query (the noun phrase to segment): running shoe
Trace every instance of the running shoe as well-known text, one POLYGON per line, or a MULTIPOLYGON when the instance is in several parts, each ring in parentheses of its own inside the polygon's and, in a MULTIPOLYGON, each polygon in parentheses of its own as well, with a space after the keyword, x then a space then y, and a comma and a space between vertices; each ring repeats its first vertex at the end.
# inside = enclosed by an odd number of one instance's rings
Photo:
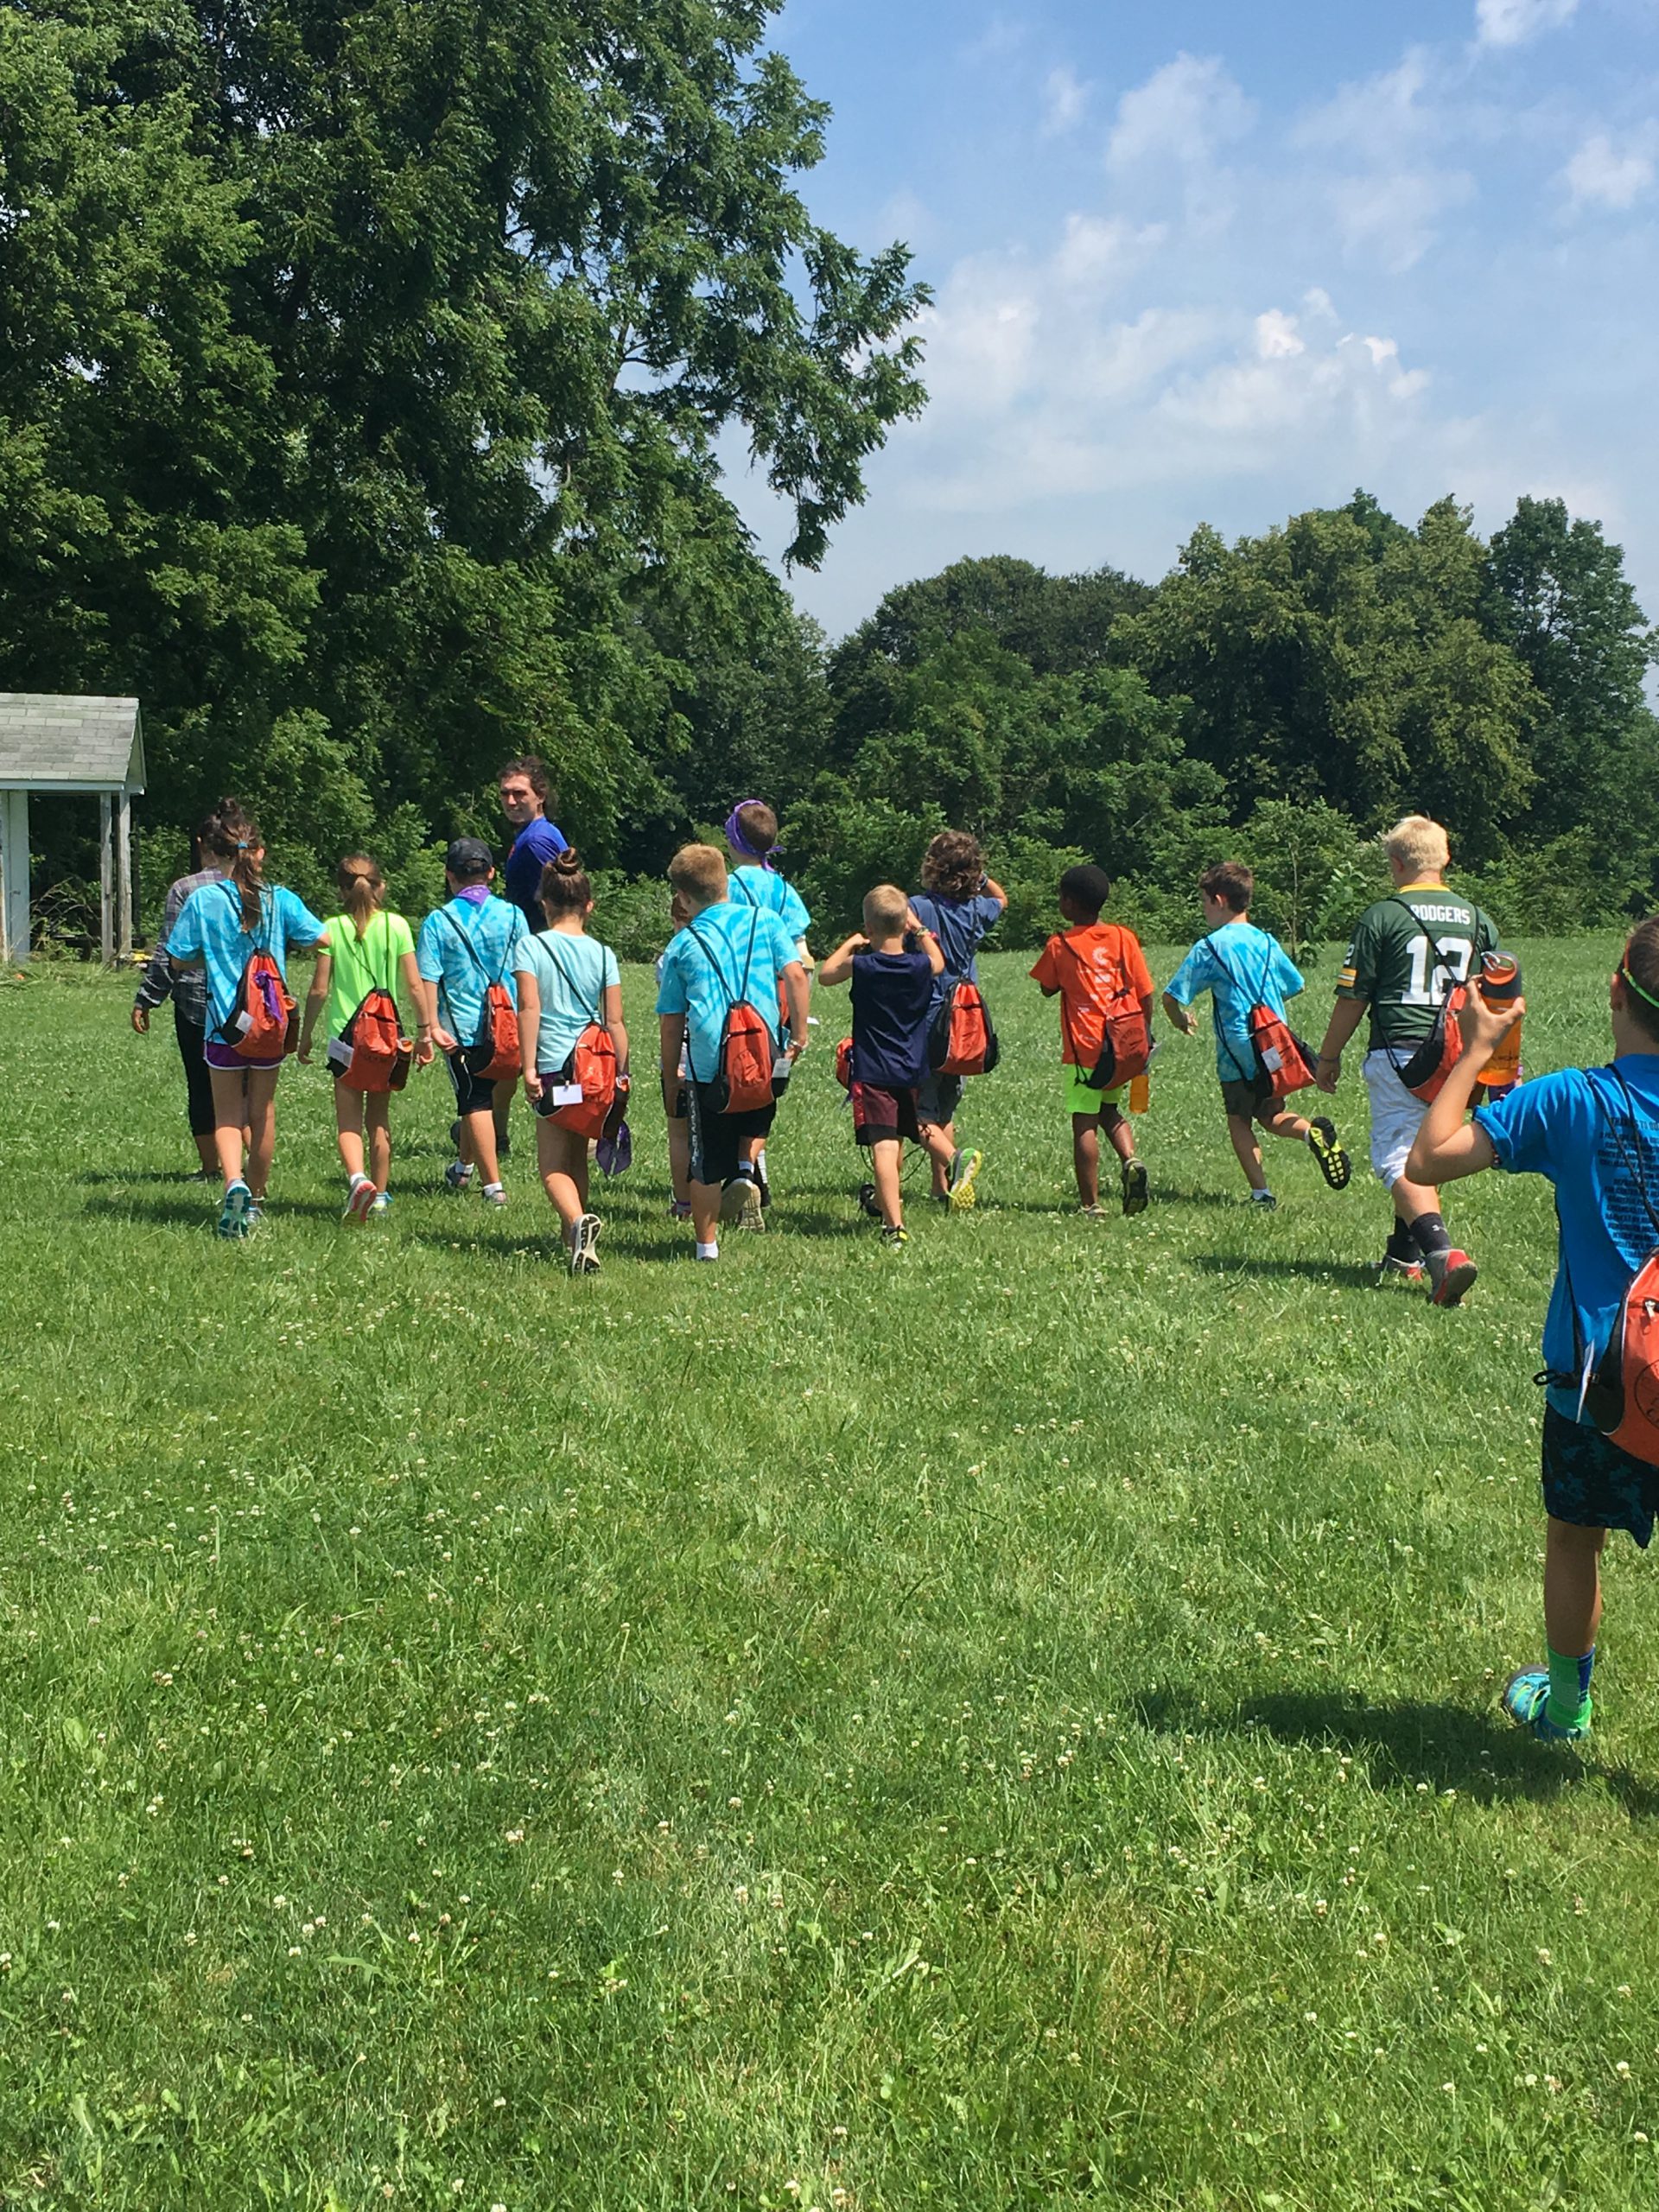
POLYGON ((1425 1279, 1425 1269, 1421 1261, 1414 1259, 1403 1259, 1386 1251, 1376 1265, 1376 1279, 1379 1286, 1385 1281, 1402 1282, 1413 1286, 1420 1286, 1425 1279))
POLYGON ((216 1169, 200 1168, 187 1177, 187 1181, 192 1184, 213 1184, 219 1181, 219 1172, 216 1169))
POLYGON ((1137 1159, 1130 1159, 1122 1165, 1122 1210, 1125 1217, 1135 1216, 1146 1210, 1149 1200, 1149 1187, 1146 1166, 1137 1159))
POLYGON ((950 1166, 947 1201, 951 1211, 967 1211, 976 1204, 976 1181, 982 1165, 982 1156, 978 1150, 958 1150, 954 1154, 950 1166))
POLYGON ((859 1185, 855 1196, 858 1205, 866 1215, 873 1218, 880 1219, 880 1210, 874 1185, 871 1181, 859 1185))
POLYGON ((1427 1255, 1425 1262, 1431 1286, 1431 1304, 1448 1308, 1458 1305, 1477 1280, 1478 1272, 1476 1263, 1460 1249, 1452 1248, 1427 1255))
POLYGON ((344 1224, 361 1227, 365 1224, 377 1196, 374 1183, 367 1176, 359 1174, 353 1179, 342 1217, 344 1224))
POLYGON ((391 1194, 387 1191, 380 1191, 376 1195, 369 1210, 371 1216, 382 1218, 391 1211, 392 1204, 391 1194))
POLYGON ((493 1188, 486 1187, 481 1193, 483 1203, 492 1208, 504 1208, 507 1203, 507 1195, 504 1187, 499 1185, 493 1188))
POLYGON ((1094 1221, 1103 1221, 1110 1218, 1108 1210, 1097 1201, 1089 1205, 1078 1206, 1079 1217, 1094 1221))
POLYGON ((251 1191, 245 1181, 239 1179, 232 1184, 226 1192, 217 1226, 217 1233, 222 1239, 235 1240, 245 1238, 249 1233, 252 1202, 251 1191))
POLYGON ((1522 1669, 1511 1676, 1503 1693, 1502 1706, 1509 1719, 1547 1744, 1575 1743, 1584 1740, 1590 1733, 1591 1707, 1587 1703, 1581 1721, 1566 1728, 1549 1720, 1547 1712, 1550 1683, 1546 1669, 1522 1669))
POLYGON ((895 1249, 907 1246, 910 1240, 906 1230, 901 1224, 888 1224, 883 1226, 880 1234, 880 1241, 883 1248, 895 1249))
POLYGON ((601 1270, 596 1249, 602 1225, 600 1217, 586 1211, 580 1216, 572 1228, 569 1271, 572 1275, 594 1275, 601 1270))
POLYGON ((1249 1197, 1249 1203, 1252 1207, 1263 1211, 1276 1211, 1277 1198, 1268 1189, 1251 1189, 1249 1197))
POLYGON ((448 1191, 457 1194, 468 1188, 474 1173, 473 1164, 456 1159, 445 1166, 443 1180, 448 1191))
POLYGON ((251 1194, 245 1211, 246 1222, 250 1231, 262 1223, 265 1215, 266 1199, 251 1194))
POLYGON ((765 1227, 759 1187, 752 1176, 741 1173, 723 1185, 718 1217, 723 1224, 741 1229, 758 1230, 765 1227))
POLYGON ((1339 1140, 1334 1123, 1329 1117, 1321 1116, 1310 1119, 1307 1144, 1327 1185, 1335 1191, 1346 1187, 1351 1177, 1351 1163, 1350 1156, 1339 1140))

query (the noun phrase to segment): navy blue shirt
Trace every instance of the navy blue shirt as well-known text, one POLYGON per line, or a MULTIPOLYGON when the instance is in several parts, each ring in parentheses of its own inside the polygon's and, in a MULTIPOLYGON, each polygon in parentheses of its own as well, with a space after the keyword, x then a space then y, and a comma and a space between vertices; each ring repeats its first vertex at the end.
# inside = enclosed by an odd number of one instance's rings
POLYGON ((532 932, 547 927, 546 917, 539 899, 539 889, 545 864, 568 848, 568 842, 555 823, 538 817, 524 825, 516 837, 505 865, 504 895, 523 912, 532 932))
POLYGON ((963 979, 977 983, 976 951, 983 938, 1002 918, 1003 903, 984 892, 965 899, 948 898, 934 893, 913 894, 911 904, 918 919, 933 931, 944 960, 944 969, 932 984, 931 1001, 936 1010, 954 982, 963 979))
POLYGON ((927 1042, 932 998, 932 971, 927 955, 918 952, 877 953, 856 952, 852 962, 853 1074, 855 1082, 896 1090, 917 1087, 928 1073, 927 1042))

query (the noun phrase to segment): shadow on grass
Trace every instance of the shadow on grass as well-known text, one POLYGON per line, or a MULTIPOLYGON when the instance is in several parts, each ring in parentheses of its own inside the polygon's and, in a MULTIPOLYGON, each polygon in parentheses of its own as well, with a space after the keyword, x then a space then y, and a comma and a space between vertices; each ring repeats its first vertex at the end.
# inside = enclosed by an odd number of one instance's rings
MULTIPOLYGON (((137 1217, 156 1224, 176 1223, 211 1227, 218 1218, 220 1200, 218 1189, 198 1185, 194 1195, 162 1198, 136 1191, 124 1201, 112 1195, 96 1195, 86 1200, 86 1212, 124 1218, 137 1217)), ((266 1219, 276 1222, 284 1217, 298 1217, 339 1221, 341 1209, 331 1200, 283 1198, 271 1202, 266 1219)), ((110 1179, 119 1184, 124 1179, 110 1179)))
POLYGON ((1151 1194, 1154 1205, 1173 1205, 1206 1210, 1219 1210, 1243 1216, 1248 1202, 1242 1197, 1216 1192, 1192 1191, 1154 1181, 1151 1194))
POLYGON ((1378 1283, 1376 1267, 1365 1263, 1275 1257, 1243 1253, 1235 1256, 1211 1254, 1185 1255, 1185 1264, 1202 1271, 1217 1274, 1319 1281, 1355 1287, 1373 1287, 1378 1283))
MULTIPOLYGON (((162 1185, 181 1190, 193 1187, 204 1191, 208 1184, 197 1179, 194 1171, 181 1167, 171 1171, 148 1169, 123 1173, 112 1171, 86 1170, 74 1179, 84 1186, 119 1188, 143 1185, 162 1185)), ((216 1185, 219 1177, 215 1173, 211 1179, 216 1185)))
POLYGON ((1316 1747, 1332 1745, 1353 1753, 1356 1771, 1375 1789, 1392 1790, 1426 1783, 1437 1791, 1452 1789, 1485 1804, 1515 1797, 1546 1802, 1589 1779, 1599 1779, 1636 1820, 1659 1815, 1659 1786, 1623 1767, 1603 1766, 1593 1755, 1546 1748, 1497 1714, 1413 1700, 1371 1705, 1352 1693, 1338 1691, 1267 1694, 1243 1700, 1231 1710, 1201 1707, 1166 1693, 1151 1693, 1135 1700, 1134 1709, 1145 1726, 1160 1732, 1208 1738, 1267 1733, 1282 1742, 1316 1747))

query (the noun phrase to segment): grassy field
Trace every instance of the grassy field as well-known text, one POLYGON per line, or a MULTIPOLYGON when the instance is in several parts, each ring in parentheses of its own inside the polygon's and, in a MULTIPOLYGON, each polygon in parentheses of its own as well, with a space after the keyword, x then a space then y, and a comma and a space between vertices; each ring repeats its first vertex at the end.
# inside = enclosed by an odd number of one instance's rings
MULTIPOLYGON (((1302 1154, 1274 1147, 1275 1217, 1246 1212, 1204 1041, 1165 1046, 1141 1138, 1154 1204, 1133 1224, 1074 1217, 1052 1014, 1010 957, 987 964, 1007 1056, 964 1119, 988 1159, 976 1214, 913 1213, 910 1249, 885 1253, 849 1202, 856 1162, 824 1049, 806 1060, 774 1140, 775 1230, 700 1269, 664 1211, 659 1115, 641 1107, 633 1173, 602 1194, 604 1274, 566 1278, 520 1110, 507 1211, 441 1193, 448 1086, 429 1076, 401 1103, 391 1219, 342 1231, 325 1077, 283 1075, 273 1213, 246 1248, 219 1245, 192 1166, 169 1020, 134 1039, 123 983, 46 977, 0 989, 1 1556, 0 2205, 142 2207, 836 2209, 1630 2207, 1659 2186, 1659 1939, 1653 1924, 1659 1766, 1654 1611, 1627 1544, 1614 1554, 1595 1743, 1582 1762, 1517 1737, 1495 1709, 1503 1676, 1540 1650, 1537 1340, 1554 1250, 1548 1189, 1489 1177, 1448 1207, 1484 1275, 1460 1312, 1371 1285, 1387 1207, 1366 1174, 1356 1054, 1338 1109, 1363 1165, 1335 1197, 1302 1154)), ((1610 940, 1528 949, 1530 1064, 1603 1058, 1610 940)), ((629 975, 629 1007, 648 1058, 648 979, 629 975)))

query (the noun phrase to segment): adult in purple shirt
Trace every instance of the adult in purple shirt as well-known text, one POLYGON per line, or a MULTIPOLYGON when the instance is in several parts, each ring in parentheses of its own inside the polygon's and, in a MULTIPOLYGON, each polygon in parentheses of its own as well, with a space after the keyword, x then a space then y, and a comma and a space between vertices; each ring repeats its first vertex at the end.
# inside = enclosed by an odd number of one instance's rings
POLYGON ((551 779, 545 764, 537 756, 520 756, 507 762, 498 773, 498 787, 502 812, 516 834, 505 865, 503 894, 521 910, 532 932, 547 926, 539 896, 543 872, 548 861, 567 849, 567 839, 545 814, 551 795, 551 779))

